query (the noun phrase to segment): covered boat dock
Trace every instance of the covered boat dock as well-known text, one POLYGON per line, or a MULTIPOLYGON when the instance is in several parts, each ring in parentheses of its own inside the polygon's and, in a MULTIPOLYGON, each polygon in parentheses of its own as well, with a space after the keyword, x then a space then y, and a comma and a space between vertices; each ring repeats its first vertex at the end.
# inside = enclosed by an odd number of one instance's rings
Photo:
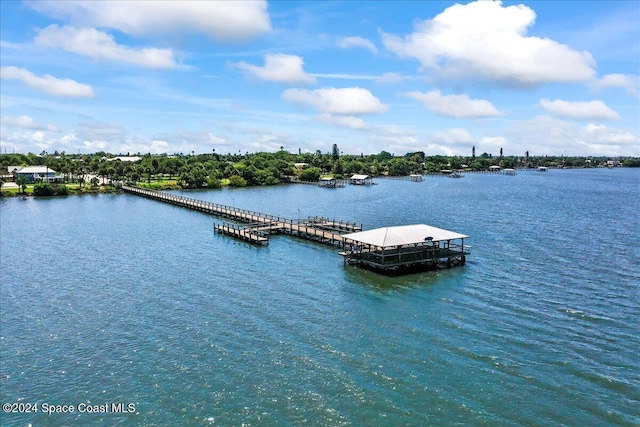
POLYGON ((423 224, 387 227, 342 235, 346 242, 350 242, 340 254, 344 257, 345 263, 359 266, 377 272, 390 275, 394 275, 452 267, 465 264, 466 256, 469 252, 469 246, 465 248, 464 241, 468 236, 455 232, 423 224))
POLYGON ((352 175, 350 179, 349 179, 351 184, 356 185, 372 185, 373 183, 372 177, 368 175, 357 174, 353 174, 355 175, 352 175))

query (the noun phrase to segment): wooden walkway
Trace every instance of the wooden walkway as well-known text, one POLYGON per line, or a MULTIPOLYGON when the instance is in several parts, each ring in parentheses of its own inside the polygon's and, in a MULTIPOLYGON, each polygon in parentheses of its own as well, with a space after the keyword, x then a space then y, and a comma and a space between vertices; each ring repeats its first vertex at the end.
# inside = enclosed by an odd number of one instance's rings
MULTIPOLYGON (((481 174, 502 175, 516 175, 510 171, 506 171, 505 169, 501 169, 499 170, 480 170, 476 171, 472 170, 465 170, 464 173, 467 174, 467 173, 474 174, 481 174)), ((515 169, 512 171, 516 171, 515 169)))
POLYGON ((344 188, 346 183, 349 180, 343 179, 337 179, 330 181, 321 180, 311 181, 304 181, 294 178, 289 178, 289 183, 294 184, 299 184, 312 185, 325 188, 344 188))
POLYGON ((405 181, 420 182, 424 181, 423 176, 423 174, 416 174, 412 175, 394 176, 386 175, 376 176, 377 179, 388 180, 400 180, 405 181))
POLYGON ((123 191, 133 194, 198 211, 245 224, 241 226, 225 223, 213 226, 216 232, 240 239, 258 245, 268 245, 270 234, 282 233, 342 248, 353 243, 350 239, 346 239, 340 235, 362 230, 362 225, 357 225, 353 222, 333 220, 322 217, 311 217, 297 221, 283 217, 267 214, 185 197, 173 194, 123 185, 123 191))
POLYGON ((214 230, 220 233, 227 235, 259 245, 268 245, 269 239, 262 233, 249 228, 232 224, 226 223, 220 224, 222 225, 216 224, 214 226, 214 230))

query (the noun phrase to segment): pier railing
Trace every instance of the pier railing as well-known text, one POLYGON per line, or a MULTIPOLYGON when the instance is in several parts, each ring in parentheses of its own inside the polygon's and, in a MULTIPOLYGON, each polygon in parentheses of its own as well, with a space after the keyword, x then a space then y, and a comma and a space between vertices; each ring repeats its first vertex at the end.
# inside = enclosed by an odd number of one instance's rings
POLYGON ((340 235, 344 233, 362 230, 362 225, 358 226, 355 222, 328 219, 323 217, 315 216, 300 220, 295 220, 283 217, 211 202, 194 199, 178 195, 123 185, 123 191, 135 194, 152 199, 207 213, 247 225, 243 227, 230 225, 226 223, 220 226, 214 226, 215 230, 221 233, 248 241, 252 243, 265 244, 263 239, 268 240, 267 234, 276 233, 282 233, 297 236, 302 238, 336 246, 344 247, 346 240, 340 235), (252 237, 254 235, 260 237, 260 239, 252 237))
POLYGON ((281 222, 293 222, 293 220, 287 218, 235 207, 211 202, 194 199, 178 195, 133 187, 123 185, 122 189, 127 192, 138 194, 152 199, 164 201, 169 203, 186 207, 196 210, 203 211, 223 217, 231 218, 239 222, 249 223, 254 222, 265 222, 265 220, 281 222))

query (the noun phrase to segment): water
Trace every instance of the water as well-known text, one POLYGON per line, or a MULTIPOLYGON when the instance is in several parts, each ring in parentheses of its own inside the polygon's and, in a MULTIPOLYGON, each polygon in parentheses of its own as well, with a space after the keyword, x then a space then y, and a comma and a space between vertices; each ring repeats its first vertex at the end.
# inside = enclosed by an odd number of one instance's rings
POLYGON ((468 175, 462 179, 427 178, 423 183, 378 179, 379 185, 331 190, 299 185, 270 188, 185 192, 188 196, 290 217, 321 215, 360 222, 367 228, 421 222, 471 235, 472 252, 465 267, 390 279, 344 265, 336 249, 284 236, 273 237, 269 246, 260 248, 213 233, 214 217, 130 195, 71 196, 66 198, 0 200, 1 246, 0 402, 75 405, 73 414, 2 414, 2 426, 225 425, 551 425, 640 425, 640 235, 640 169, 523 172, 516 176, 468 175), (135 413, 79 414, 78 404, 134 403, 135 413))

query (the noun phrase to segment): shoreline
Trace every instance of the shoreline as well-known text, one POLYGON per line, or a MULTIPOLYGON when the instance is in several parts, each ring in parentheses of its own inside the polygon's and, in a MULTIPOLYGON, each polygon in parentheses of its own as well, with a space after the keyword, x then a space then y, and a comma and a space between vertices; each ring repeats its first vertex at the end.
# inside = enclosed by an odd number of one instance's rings
MULTIPOLYGON (((119 186, 111 184, 102 184, 98 186, 87 186, 80 188, 75 183, 67 184, 62 183, 52 185, 53 188, 62 187, 66 187, 65 194, 37 195, 33 194, 33 186, 35 185, 30 183, 26 193, 19 192, 19 187, 13 182, 5 182, 0 190, 0 198, 25 197, 53 197, 95 194, 103 194, 124 193, 119 186)), ((137 184, 141 188, 158 191, 177 190, 183 191, 194 190, 231 188, 235 187, 227 184, 219 187, 209 187, 205 186, 195 188, 183 187, 179 185, 166 183, 164 184, 154 183, 150 184, 142 182, 137 184)), ((614 168, 602 167, 566 167, 562 168, 549 168, 549 170, 574 170, 597 169, 609 170, 610 169, 636 169, 632 167, 618 167, 614 168)), ((392 178, 403 178, 403 176, 380 175, 372 177, 381 179, 392 178)), ((515 171, 537 172, 537 170, 533 168, 520 168, 515 171)), ((295 182, 284 181, 270 186, 278 186, 282 185, 295 184, 295 182)), ((461 173, 470 173, 483 172, 485 171, 462 171, 461 173)), ((247 187, 261 187, 261 185, 252 185, 247 187)), ((429 174, 421 174, 424 176, 429 176, 429 174)), ((315 183, 313 180, 309 182, 315 183)))

